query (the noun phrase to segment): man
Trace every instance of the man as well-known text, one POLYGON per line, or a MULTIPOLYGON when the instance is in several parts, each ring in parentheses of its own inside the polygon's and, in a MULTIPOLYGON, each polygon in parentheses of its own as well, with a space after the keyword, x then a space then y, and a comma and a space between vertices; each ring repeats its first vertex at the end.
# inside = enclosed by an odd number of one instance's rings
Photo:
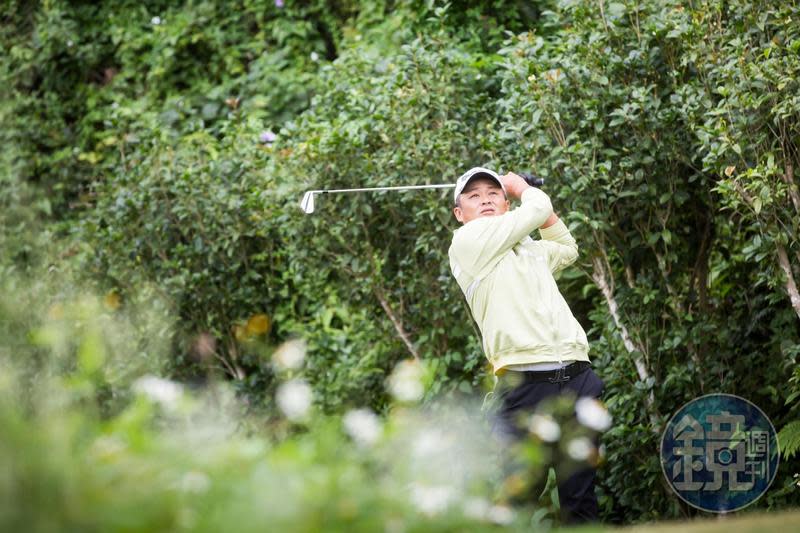
MULTIPOLYGON (((587 337, 558 290, 553 274, 573 263, 578 255, 577 246, 567 227, 554 212, 549 197, 542 191, 528 185, 522 177, 509 173, 501 177, 489 169, 476 167, 463 174, 456 183, 454 215, 464 225, 455 231, 449 253, 451 270, 465 296, 473 316, 481 331, 484 352, 500 382, 499 393, 502 400, 497 416, 500 432, 514 439, 520 439, 527 433, 518 422, 519 414, 532 411, 543 399, 567 393, 580 397, 600 397, 604 384, 590 368, 587 337), (520 206, 511 211, 508 196, 522 201, 520 206), (538 227, 542 240, 535 241, 528 235, 538 227)), ((559 498, 564 522, 571 523, 596 520, 598 513, 593 468, 584 468, 559 481, 559 498)))

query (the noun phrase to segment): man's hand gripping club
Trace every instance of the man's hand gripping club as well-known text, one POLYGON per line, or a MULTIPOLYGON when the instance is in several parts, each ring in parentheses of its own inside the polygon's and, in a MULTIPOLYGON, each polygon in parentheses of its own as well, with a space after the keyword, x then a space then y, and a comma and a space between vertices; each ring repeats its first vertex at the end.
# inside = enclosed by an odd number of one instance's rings
MULTIPOLYGON (((509 196, 520 201, 523 192, 531 187, 520 175, 510 172, 500 177, 500 178, 509 196)), ((541 228, 546 228, 558 222, 559 218, 554 211, 542 225, 541 228)))

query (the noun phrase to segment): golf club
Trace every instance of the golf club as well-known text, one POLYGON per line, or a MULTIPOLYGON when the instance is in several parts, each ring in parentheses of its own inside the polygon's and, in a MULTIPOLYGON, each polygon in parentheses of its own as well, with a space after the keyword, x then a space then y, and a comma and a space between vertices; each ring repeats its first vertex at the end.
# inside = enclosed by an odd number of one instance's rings
MULTIPOLYGON (((313 213, 315 209, 315 204, 314 195, 319 194, 365 192, 413 190, 450 188, 455 187, 455 184, 430 184, 428 185, 398 186, 343 189, 311 190, 305 193, 301 202, 301 207, 305 214, 309 214, 313 213)), ((541 187, 544 183, 544 179, 528 173, 521 173, 520 176, 530 185, 536 187, 541 187)))

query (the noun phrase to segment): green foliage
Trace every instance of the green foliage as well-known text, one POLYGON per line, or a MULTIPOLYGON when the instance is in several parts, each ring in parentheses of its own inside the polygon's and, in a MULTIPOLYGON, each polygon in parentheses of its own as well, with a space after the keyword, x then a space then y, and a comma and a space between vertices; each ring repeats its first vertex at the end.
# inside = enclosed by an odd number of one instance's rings
POLYGON ((800 450, 800 421, 793 421, 782 428, 778 434, 778 438, 781 448, 781 453, 783 457, 790 458, 800 450))
MULTIPOLYGON (((756 42, 764 49, 791 42, 794 29, 783 25, 797 15, 795 7, 757 9, 749 3, 704 3, 691 8, 664 2, 612 3, 600 14, 586 2, 556 4, 538 29, 513 37, 503 51, 503 97, 496 102, 501 114, 516 113, 516 120, 505 122, 496 134, 502 160, 524 159, 550 179, 549 189, 568 210, 567 216, 583 250, 583 270, 596 283, 586 286, 579 277, 567 285, 573 300, 597 295, 590 313, 593 355, 607 384, 606 400, 619 425, 605 436, 610 458, 603 480, 607 515, 623 520, 678 514, 681 510, 662 482, 653 450, 666 417, 691 398, 708 392, 733 392, 747 396, 779 420, 788 415, 782 401, 795 387, 782 378, 795 367, 800 307, 785 296, 775 246, 785 245, 786 272, 798 274, 796 255, 795 215, 786 184, 780 185, 776 160, 769 152, 782 145, 795 155, 792 112, 779 119, 773 106, 791 110, 787 81, 773 81, 775 91, 762 92, 768 80, 787 70, 761 61, 796 61, 796 54, 752 50, 756 42), (719 143, 722 138, 748 144, 748 167, 763 163, 771 172, 760 171, 775 190, 756 193, 779 200, 783 213, 760 223, 758 243, 748 243, 750 231, 726 211, 742 202, 729 169, 717 159, 719 153, 743 151, 740 145, 719 143), (709 135, 711 125, 728 128, 741 122, 737 135, 718 130, 709 135), (630 476, 629 458, 634 456, 641 475, 630 476), (741 28, 748 28, 752 41, 741 39, 741 28), (723 90, 718 77, 731 81, 723 90), (760 104, 751 105, 757 91, 760 104), (773 233, 763 237, 767 225, 773 233)), ((750 178, 743 189, 763 187, 750 178)), ((790 159, 783 168, 789 173, 795 163, 790 159)))
MULTIPOLYGON (((368 531, 396 526, 420 531, 495 530, 500 525, 524 531, 533 508, 512 511, 506 504, 492 502, 499 469, 497 451, 476 414, 477 405, 441 406, 435 411, 419 409, 407 394, 383 420, 364 408, 330 418, 297 402, 289 388, 279 389, 275 399, 287 416, 251 409, 222 381, 191 388, 148 374, 160 371, 168 350, 165 311, 149 292, 123 306, 110 295, 100 299, 78 289, 66 273, 57 273, 49 280, 30 284, 16 276, 5 279, 0 304, 0 421, 4 430, 0 436, 0 527, 4 530, 175 530, 214 531, 235 525, 237 530, 289 529, 293 531, 343 530, 368 531), (7 302, 25 297, 23 310, 11 309, 7 302)), ((422 372, 394 376, 393 380, 412 380, 399 388, 417 387, 422 372)), ((529 472, 540 469, 538 446, 531 440, 529 472)), ((290 376, 286 358, 272 361, 282 381, 290 376)), ((303 352, 294 353, 302 366, 303 352)))
POLYGON ((15 174, 44 188, 60 218, 67 216, 67 210, 81 209, 91 202, 92 188, 102 174, 123 165, 128 144, 155 128, 167 134, 205 129, 214 134, 232 109, 241 107, 251 116, 264 119, 275 127, 305 107, 314 85, 314 74, 325 59, 335 59, 338 29, 356 12, 352 6, 342 6, 335 13, 323 1, 281 10, 271 0, 240 2, 203 2, 181 5, 158 2, 116 2, 97 5, 70 6, 67 2, 47 2, 39 6, 24 3, 10 6, 2 35, 4 49, 11 51, 2 61, 3 102, 4 142, 11 148, 15 174))
MULTIPOLYGON (((82 233, 93 247, 82 255, 94 279, 120 292, 123 297, 143 284, 156 285, 163 296, 175 305, 185 334, 211 333, 220 346, 218 360, 232 377, 243 377, 240 365, 255 364, 236 348, 238 328, 245 326, 249 318, 271 309, 274 296, 270 288, 271 262, 276 246, 275 233, 258 222, 274 214, 248 201, 249 192, 270 182, 261 175, 266 148, 258 142, 259 131, 247 124, 231 122, 220 140, 203 130, 181 137, 170 146, 163 145, 157 137, 139 138, 127 152, 125 164, 112 179, 97 187, 97 202, 90 216, 84 218, 82 233)), ((188 357, 191 346, 183 345, 177 356, 188 357)))
MULTIPOLYGON (((390 412, 385 378, 399 360, 418 357, 431 372, 426 401, 463 400, 479 392, 486 374, 478 336, 446 261, 453 228, 449 192, 326 196, 311 217, 297 209, 303 192, 310 189, 449 182, 473 164, 532 171, 547 178, 546 189, 582 248, 578 265, 564 272, 558 283, 590 337, 592 360, 607 385, 605 398, 616 424, 604 437, 607 460, 599 472, 603 518, 624 523, 693 514, 668 492, 657 461, 658 436, 669 415, 698 394, 736 393, 758 404, 781 430, 784 458, 775 487, 758 505, 772 507, 798 504, 796 424, 800 393, 800 247, 800 193, 797 189, 800 58, 799 11, 794 3, 619 1, 354 2, 246 0, 201 2, 9 3, 0 31, 0 142, 0 278, 7 296, 1 309, 2 356, 31 364, 15 368, 32 384, 68 372, 80 377, 66 387, 74 420, 50 427, 52 411, 28 427, 10 407, 1 416, 22 429, 8 451, 68 434, 67 445, 89 454, 80 430, 116 436, 130 423, 149 456, 125 455, 121 464, 91 474, 83 461, 56 475, 55 466, 9 454, 43 476, 60 480, 50 494, 67 495, 70 476, 90 476, 88 502, 102 507, 103 476, 121 476, 145 463, 145 471, 169 470, 168 461, 189 466, 171 476, 202 469, 211 480, 213 499, 251 502, 220 464, 173 453, 176 441, 152 429, 160 415, 134 401, 128 384, 144 371, 203 382, 225 375, 253 412, 274 421, 274 391, 283 378, 268 361, 271 347, 296 336, 307 343, 305 366, 292 372, 313 384, 316 405, 327 414, 362 405, 390 412), (70 272, 107 298, 87 301, 44 280, 70 272), (44 325, 16 307, 69 314, 44 325), (147 299, 158 302, 154 312, 135 312, 147 299), (119 341, 96 343, 107 332, 119 341), (81 411, 88 400, 99 413, 81 411), (26 272, 40 282, 20 282, 26 272), (86 318, 105 315, 94 327, 86 318)), ((329 428, 254 454, 231 452, 233 469, 257 471, 259 462, 289 456, 293 476, 313 469, 330 491, 340 475, 369 486, 368 467, 332 451, 346 443, 329 428)), ((148 484, 162 504, 126 489, 107 508, 147 507, 141 522, 113 528, 178 527, 182 519, 209 529, 220 523, 196 506, 172 515, 185 497, 148 484)), ((394 488, 385 494, 357 493, 355 500, 390 507, 394 488)), ((309 512, 307 527, 338 512, 325 503, 309 512)), ((271 493, 281 491, 260 478, 242 486, 271 493)), ((246 437, 231 448, 258 446, 246 437)), ((257 514, 255 502, 241 507, 257 514)))

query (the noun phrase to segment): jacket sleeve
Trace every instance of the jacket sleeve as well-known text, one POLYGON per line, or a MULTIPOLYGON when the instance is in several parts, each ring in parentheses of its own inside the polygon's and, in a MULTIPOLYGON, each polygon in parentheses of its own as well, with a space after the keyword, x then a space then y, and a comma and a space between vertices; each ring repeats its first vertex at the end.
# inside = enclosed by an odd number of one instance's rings
POLYGON ((478 218, 466 224, 455 233, 451 250, 451 256, 462 270, 475 279, 483 278, 500 260, 512 248, 520 241, 545 222, 553 211, 551 202, 547 194, 539 189, 531 187, 522 194, 520 207, 499 216, 478 218))
POLYGON ((578 247, 576 242, 569 230, 563 221, 559 219, 558 222, 546 228, 539 230, 541 238, 539 242, 542 247, 546 250, 548 266, 553 274, 574 263, 578 256, 578 247))

